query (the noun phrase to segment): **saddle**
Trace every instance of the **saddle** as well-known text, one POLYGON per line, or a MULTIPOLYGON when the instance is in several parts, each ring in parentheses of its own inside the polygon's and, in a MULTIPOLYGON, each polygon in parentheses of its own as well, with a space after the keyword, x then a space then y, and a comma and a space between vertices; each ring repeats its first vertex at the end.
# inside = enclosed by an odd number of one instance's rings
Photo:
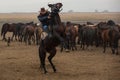
POLYGON ((44 31, 41 33, 41 40, 43 40, 48 36, 50 38, 54 35, 50 32, 48 33, 44 31))
POLYGON ((41 40, 44 40, 48 35, 48 33, 44 31, 42 32, 40 38, 41 36, 41 40))

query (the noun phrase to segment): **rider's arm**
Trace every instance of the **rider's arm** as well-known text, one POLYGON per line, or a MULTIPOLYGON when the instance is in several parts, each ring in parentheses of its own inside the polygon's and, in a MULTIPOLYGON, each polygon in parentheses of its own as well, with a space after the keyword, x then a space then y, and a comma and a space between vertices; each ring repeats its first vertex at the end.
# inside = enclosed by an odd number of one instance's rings
POLYGON ((43 21, 48 19, 48 16, 38 16, 39 21, 43 21))

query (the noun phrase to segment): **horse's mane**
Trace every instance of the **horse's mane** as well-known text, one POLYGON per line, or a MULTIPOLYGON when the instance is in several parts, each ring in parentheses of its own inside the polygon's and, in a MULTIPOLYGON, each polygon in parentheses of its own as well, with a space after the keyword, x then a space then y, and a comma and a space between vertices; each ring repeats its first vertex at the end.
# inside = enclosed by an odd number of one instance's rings
POLYGON ((61 25, 61 21, 60 17, 58 13, 54 14, 52 15, 54 15, 51 20, 51 23, 49 23, 55 26, 58 25, 61 25))

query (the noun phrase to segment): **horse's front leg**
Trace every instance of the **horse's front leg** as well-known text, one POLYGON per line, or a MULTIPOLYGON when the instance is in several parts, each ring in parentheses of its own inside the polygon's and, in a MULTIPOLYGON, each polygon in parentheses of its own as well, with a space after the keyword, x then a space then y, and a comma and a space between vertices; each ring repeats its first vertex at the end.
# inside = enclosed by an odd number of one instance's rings
POLYGON ((33 35, 32 38, 33 43, 35 44, 35 35, 33 35))
POLYGON ((84 40, 83 42, 82 40, 82 46, 81 44, 82 50, 84 50, 85 44, 84 40))
POLYGON ((23 36, 25 44, 27 44, 28 36, 28 34, 24 34, 23 36))
POLYGON ((74 45, 76 51, 77 49, 76 42, 74 40, 74 45))
POLYGON ((106 49, 106 42, 104 41, 103 47, 104 49, 103 53, 105 53, 106 49))
POLYGON ((4 32, 3 35, 3 39, 1 39, 7 41, 6 37, 5 37, 7 32, 4 32))
POLYGON ((74 41, 71 42, 71 47, 72 51, 74 51, 75 45, 74 46, 74 41))
POLYGON ((29 35, 28 38, 28 44, 31 45, 31 37, 33 36, 29 35))

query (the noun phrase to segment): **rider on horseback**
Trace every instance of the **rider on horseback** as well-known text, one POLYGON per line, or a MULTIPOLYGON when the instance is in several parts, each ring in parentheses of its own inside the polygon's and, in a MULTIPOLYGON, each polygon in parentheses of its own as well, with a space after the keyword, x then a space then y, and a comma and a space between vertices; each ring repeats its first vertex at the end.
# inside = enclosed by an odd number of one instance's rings
POLYGON ((50 30, 49 32, 49 26, 48 28, 49 24, 50 14, 49 16, 50 12, 46 10, 44 9, 46 8, 41 8, 40 12, 39 10, 40 14, 38 16, 38 20, 41 22, 43 31, 44 31, 49 34, 50 30))
MULTIPOLYGON (((62 36, 61 38, 61 36, 56 30, 59 26, 60 28, 61 22, 61 20, 58 13, 62 10, 59 9, 63 6, 62 5, 61 3, 56 3, 58 4, 49 4, 47 5, 51 8, 51 12, 50 12, 46 10, 44 9, 46 8, 41 8, 40 13, 38 16, 39 21, 41 22, 43 31, 47 33, 48 35, 48 37, 52 37, 53 35, 58 37, 61 42, 65 41, 64 40, 62 36)), ((63 32, 62 33, 63 35, 63 32)))

